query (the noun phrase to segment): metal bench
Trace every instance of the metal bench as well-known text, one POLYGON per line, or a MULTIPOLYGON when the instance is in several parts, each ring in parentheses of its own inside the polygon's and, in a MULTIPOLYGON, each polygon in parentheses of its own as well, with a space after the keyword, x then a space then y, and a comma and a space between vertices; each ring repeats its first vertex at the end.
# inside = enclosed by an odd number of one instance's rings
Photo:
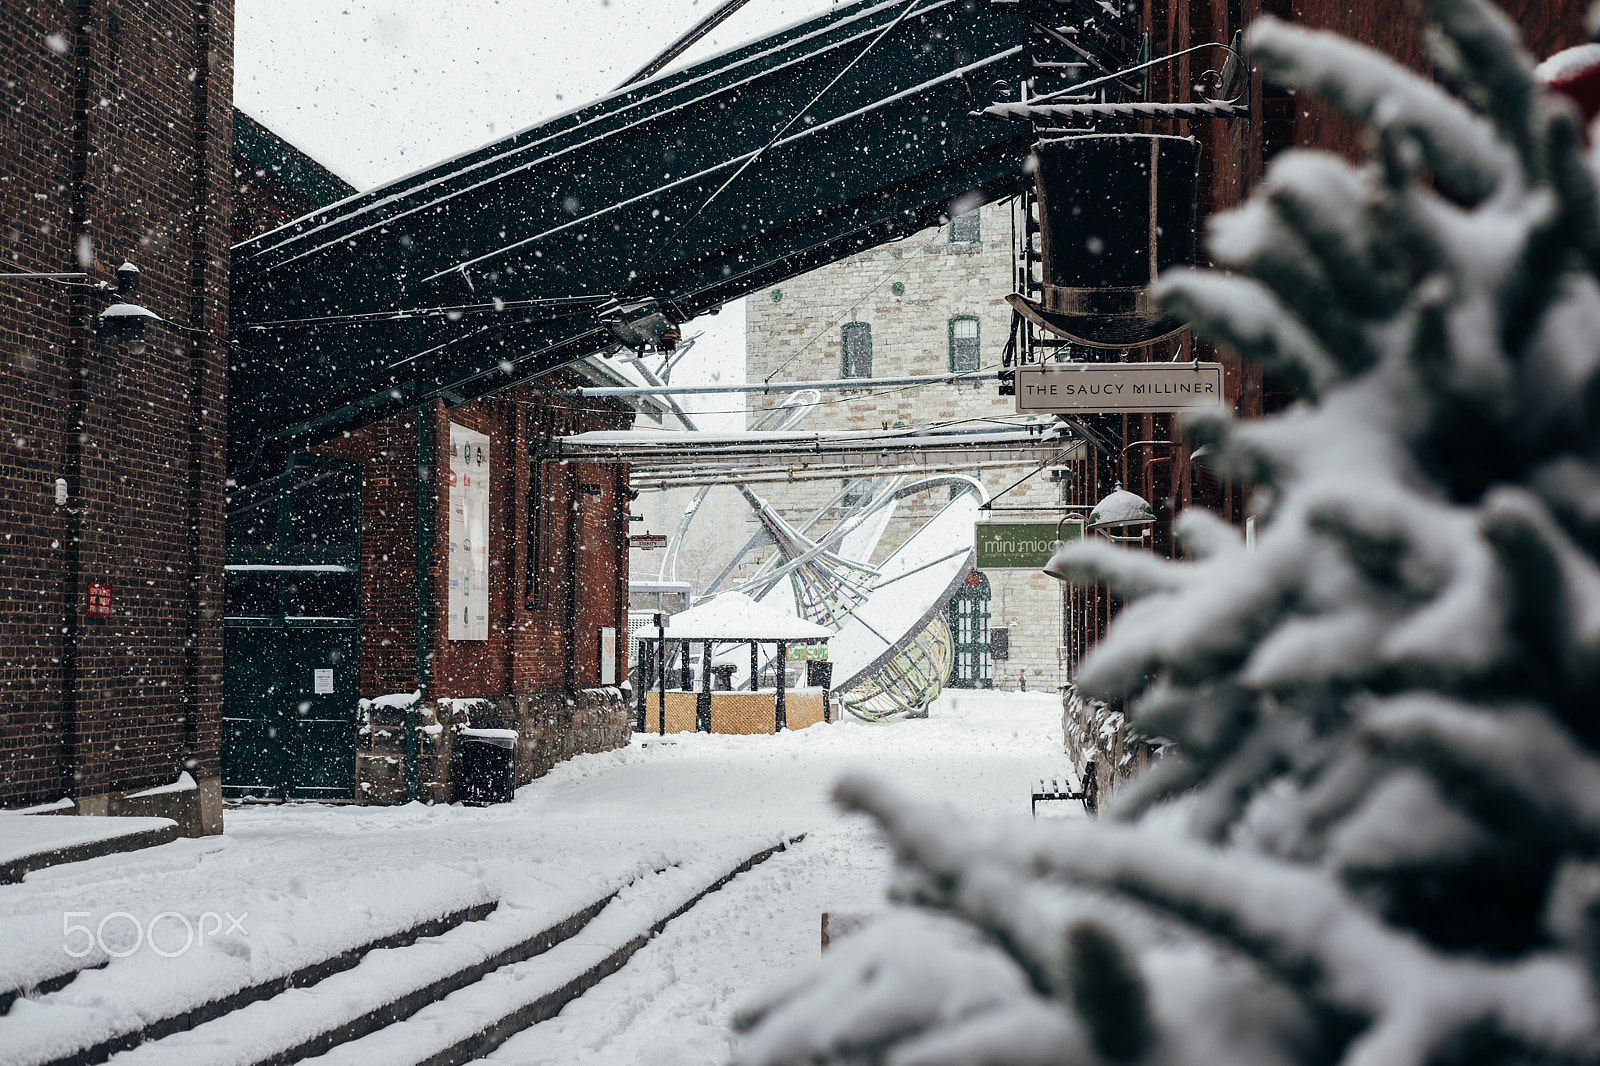
POLYGON ((1037 818, 1037 806, 1042 801, 1081 801, 1087 814, 1093 817, 1097 811, 1097 786, 1096 763, 1092 759, 1085 764, 1081 787, 1075 791, 1071 789, 1071 782, 1058 779, 1040 779, 1035 786, 1031 799, 1031 810, 1033 817, 1037 818))

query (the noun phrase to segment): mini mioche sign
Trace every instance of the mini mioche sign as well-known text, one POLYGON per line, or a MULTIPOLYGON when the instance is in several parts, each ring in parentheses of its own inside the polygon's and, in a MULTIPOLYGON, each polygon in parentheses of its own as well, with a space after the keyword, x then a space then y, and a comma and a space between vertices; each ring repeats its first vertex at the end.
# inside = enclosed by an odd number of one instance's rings
POLYGON ((1221 406, 1225 403, 1221 363, 1170 363, 1034 364, 1017 368, 1015 380, 1016 410, 1020 413, 1152 413, 1221 406))
MULTIPOLYGON (((980 521, 975 524, 976 565, 981 569, 1014 569, 1041 570, 1053 555, 1058 526, 1055 522, 1020 522, 980 521)), ((1069 521, 1061 524, 1059 536, 1062 541, 1073 541, 1081 538, 1082 524, 1069 521)))

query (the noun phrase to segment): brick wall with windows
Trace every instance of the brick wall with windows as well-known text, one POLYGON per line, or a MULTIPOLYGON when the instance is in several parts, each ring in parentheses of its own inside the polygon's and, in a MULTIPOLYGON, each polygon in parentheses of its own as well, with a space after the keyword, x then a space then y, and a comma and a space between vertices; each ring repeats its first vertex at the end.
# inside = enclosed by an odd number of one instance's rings
MULTIPOLYGON (((424 538, 429 609, 422 636, 429 699, 516 696, 552 691, 570 692, 599 685, 598 632, 603 625, 618 628, 618 682, 626 674, 627 470, 622 466, 576 463, 535 463, 538 444, 559 436, 593 430, 627 428, 632 413, 587 401, 580 405, 520 387, 496 397, 448 410, 439 402, 422 413, 429 481, 422 494, 430 531, 424 538), (488 435, 490 443, 489 633, 487 641, 451 640, 448 636, 448 456, 451 423, 488 435)), ((358 463, 362 467, 361 692, 365 698, 416 689, 418 681, 418 429, 415 415, 390 420, 313 449, 316 454, 358 463)))
POLYGON ((0 31, 7 76, 0 84, 0 247, 7 271, 87 271, 93 282, 109 281, 124 259, 140 267, 142 284, 131 299, 160 316, 142 353, 98 329, 98 315, 113 300, 109 292, 0 280, 0 806, 16 807, 72 795, 84 810, 128 790, 171 782, 186 768, 206 787, 218 776, 223 456, 226 429, 224 375, 229 240, 232 6, 228 0, 83 0, 70 4, 10 6, 0 31), (109 618, 91 617, 83 610, 89 583, 110 585, 114 601, 109 618), (68 481, 68 506, 53 502, 57 478, 68 481))

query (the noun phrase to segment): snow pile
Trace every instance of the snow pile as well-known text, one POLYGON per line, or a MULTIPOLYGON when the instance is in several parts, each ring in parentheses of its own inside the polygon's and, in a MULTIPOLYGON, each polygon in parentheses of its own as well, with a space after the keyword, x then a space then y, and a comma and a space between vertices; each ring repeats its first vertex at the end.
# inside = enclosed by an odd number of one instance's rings
POLYGON ((895 897, 941 914, 941 921, 868 938, 751 1010, 741 1063, 1251 1063, 1411 1064, 1600 1061, 1600 719, 1600 164, 1585 155, 1571 106, 1541 89, 1508 21, 1484 0, 1424 0, 1435 26, 1433 64, 1449 92, 1346 40, 1263 21, 1250 34, 1250 55, 1276 83, 1322 94, 1369 129, 1373 162, 1359 170, 1325 154, 1290 152, 1276 160, 1260 193, 1214 228, 1210 248, 1223 273, 1173 271, 1160 286, 1166 307, 1296 386, 1306 402, 1279 418, 1237 426, 1222 414, 1198 416, 1187 427, 1222 475, 1257 483, 1258 550, 1212 516, 1190 511, 1180 529, 1194 563, 1180 566, 1093 542, 1063 548, 1050 568, 1076 581, 1105 582, 1131 604, 1076 678, 1086 698, 1131 697, 1134 726, 1179 748, 1119 794, 1110 823, 1002 828, 969 826, 857 777, 840 788, 841 801, 880 822, 901 860, 895 897), (1085 914, 1085 892, 1108 909, 1085 914))

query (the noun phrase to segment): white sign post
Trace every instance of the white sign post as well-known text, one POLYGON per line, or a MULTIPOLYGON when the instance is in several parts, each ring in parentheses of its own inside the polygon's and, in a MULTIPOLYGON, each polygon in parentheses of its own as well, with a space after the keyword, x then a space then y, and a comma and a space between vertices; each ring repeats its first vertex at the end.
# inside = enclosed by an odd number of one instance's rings
POLYGON ((1033 364, 1017 367, 1015 379, 1016 409, 1019 413, 1154 413, 1223 406, 1224 400, 1222 364, 1191 362, 1187 363, 1061 363, 1033 364))
POLYGON ((488 436, 452 423, 450 427, 450 455, 448 476, 450 495, 448 576, 448 640, 483 641, 488 640, 488 557, 490 453, 488 436))

